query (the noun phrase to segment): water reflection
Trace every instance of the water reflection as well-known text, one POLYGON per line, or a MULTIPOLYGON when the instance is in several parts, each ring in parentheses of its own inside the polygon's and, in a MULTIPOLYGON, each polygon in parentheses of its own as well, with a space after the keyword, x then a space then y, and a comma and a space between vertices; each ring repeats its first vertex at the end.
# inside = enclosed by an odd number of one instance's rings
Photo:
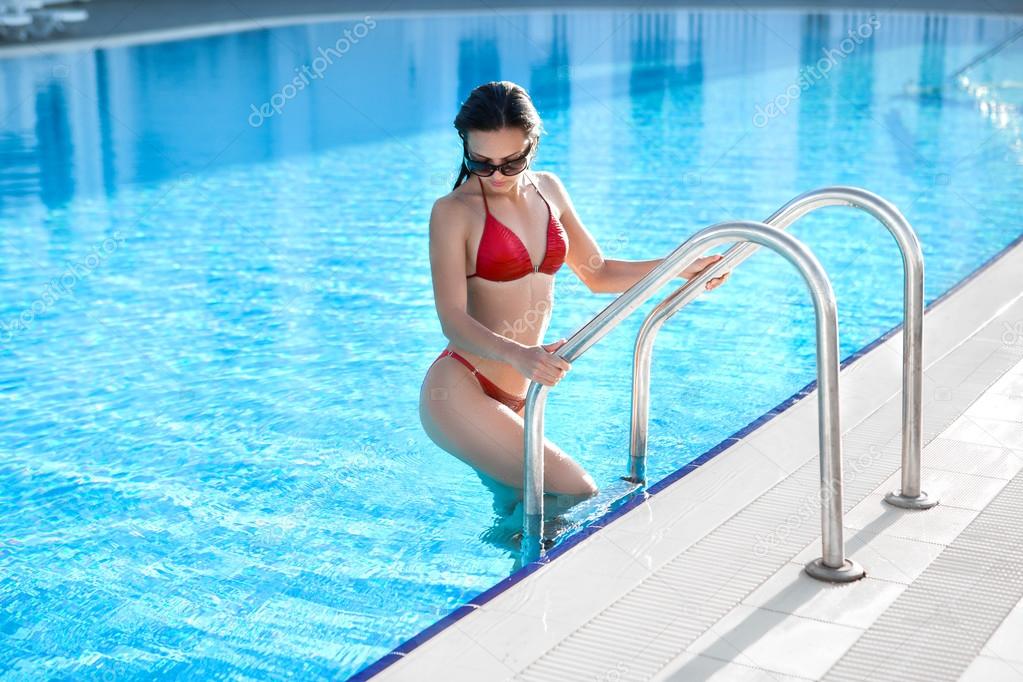
POLYGON ((924 38, 920 62, 919 81, 919 90, 923 98, 934 98, 940 106, 942 88, 946 80, 945 62, 946 58, 946 46, 948 31, 948 17, 942 16, 927 16, 924 22, 924 38))
MULTIPOLYGON (((228 164, 253 163, 348 145, 397 140, 419 131, 448 128, 459 103, 473 86, 490 79, 511 79, 531 89, 545 116, 554 119, 575 100, 631 95, 633 104, 658 93, 698 99, 709 67, 717 77, 785 68, 811 63, 867 18, 863 13, 828 14, 676 11, 647 13, 542 13, 423 18, 401 21, 377 19, 361 40, 301 91, 288 92, 289 83, 357 23, 339 22, 263 30, 166 43, 0 61, 0 210, 10 211, 15 200, 34 199, 52 210, 78 195, 111 194, 121 185, 162 181, 228 164), (252 119, 251 112, 275 98, 281 105, 268 117, 252 119)), ((950 23, 947 17, 905 15, 885 18, 876 40, 865 41, 851 58, 868 62, 865 68, 847 69, 817 85, 804 101, 810 107, 867 105, 881 66, 873 62, 876 49, 896 50, 902 41, 922 39, 923 53, 917 56, 919 84, 925 89, 940 85, 948 60, 948 45, 1000 37, 1009 25, 996 18, 950 23)), ((832 124, 828 117, 801 116, 798 145, 813 145, 832 124)))

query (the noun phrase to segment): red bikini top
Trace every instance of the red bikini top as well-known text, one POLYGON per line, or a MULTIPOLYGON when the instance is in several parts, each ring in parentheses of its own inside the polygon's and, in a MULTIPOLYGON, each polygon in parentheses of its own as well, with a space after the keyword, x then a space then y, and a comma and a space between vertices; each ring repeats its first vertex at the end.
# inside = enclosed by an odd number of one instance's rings
MULTIPOLYGON (((540 265, 534 267, 527 249, 517 235, 506 226, 490 214, 482 181, 480 180, 486 214, 484 228, 477 254, 476 273, 466 276, 470 278, 478 276, 491 281, 509 281, 518 279, 532 272, 541 272, 554 275, 564 263, 567 250, 566 233, 559 220, 553 216, 549 203, 541 196, 548 208, 549 216, 546 252, 540 265)), ((539 195, 539 190, 530 177, 530 181, 539 195)))

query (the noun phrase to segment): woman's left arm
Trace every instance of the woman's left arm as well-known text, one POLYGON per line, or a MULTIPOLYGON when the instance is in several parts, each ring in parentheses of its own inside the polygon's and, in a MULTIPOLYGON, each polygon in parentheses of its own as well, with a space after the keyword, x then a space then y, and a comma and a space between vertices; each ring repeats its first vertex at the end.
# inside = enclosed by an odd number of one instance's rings
MULTIPOLYGON (((610 259, 605 259, 595 239, 580 221, 566 189, 555 174, 544 171, 536 174, 546 178, 548 190, 557 198, 557 203, 561 208, 560 221, 566 230, 569 245, 566 260, 569 266, 586 286, 594 293, 620 293, 628 289, 644 277, 654 268, 662 263, 664 259, 657 259, 637 261, 610 259)), ((678 276, 687 280, 696 276, 723 257, 718 254, 696 259, 678 276)), ((718 287, 730 276, 730 271, 708 281, 706 286, 708 290, 718 287)))

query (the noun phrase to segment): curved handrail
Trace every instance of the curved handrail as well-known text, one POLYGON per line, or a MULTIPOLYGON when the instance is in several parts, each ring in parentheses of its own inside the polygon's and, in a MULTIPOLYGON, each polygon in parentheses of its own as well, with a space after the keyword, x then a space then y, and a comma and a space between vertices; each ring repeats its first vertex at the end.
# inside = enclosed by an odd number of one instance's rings
MULTIPOLYGON (((811 292, 815 310, 817 341, 819 432, 821 463, 822 530, 823 557, 808 563, 806 569, 811 576, 830 581, 849 581, 864 577, 862 566, 844 556, 842 517, 841 432, 839 420, 837 311, 833 291, 822 266, 808 249, 792 236, 775 227, 752 221, 734 221, 704 228, 685 241, 652 270, 568 339, 557 354, 570 362, 602 337, 660 288, 707 250, 718 244, 739 240, 767 246, 783 256, 798 269, 811 292)), ((533 381, 527 392, 525 413, 524 514, 522 546, 524 560, 531 561, 542 555, 543 481, 543 418, 548 386, 533 381)))
POLYGON ((959 83, 963 74, 1006 48, 1012 43, 1023 36, 1023 28, 1017 31, 989 49, 977 56, 945 79, 945 80, 959 83))
MULTIPOLYGON (((892 505, 915 509, 927 509, 937 504, 937 499, 920 489, 920 471, 922 428, 921 415, 924 263, 920 243, 908 222, 892 204, 870 192, 856 187, 832 186, 804 193, 786 204, 763 222, 783 230, 810 212, 828 206, 849 206, 868 212, 886 227, 900 248, 904 269, 902 472, 901 491, 888 493, 884 499, 892 505)), ((702 292, 707 281, 736 266, 755 252, 760 246, 749 242, 735 245, 725 253, 723 258, 683 285, 650 311, 637 334, 634 355, 632 428, 630 443, 629 481, 642 482, 645 478, 645 469, 649 404, 650 359, 654 340, 663 323, 702 292)))
POLYGON ((1023 29, 1020 29, 987 50, 978 55, 950 75, 941 77, 937 84, 931 85, 922 85, 914 89, 909 81, 905 86, 906 94, 933 95, 940 95, 945 84, 954 83, 964 87, 968 87, 971 81, 963 75, 968 71, 997 54, 1021 37, 1023 37, 1023 29))

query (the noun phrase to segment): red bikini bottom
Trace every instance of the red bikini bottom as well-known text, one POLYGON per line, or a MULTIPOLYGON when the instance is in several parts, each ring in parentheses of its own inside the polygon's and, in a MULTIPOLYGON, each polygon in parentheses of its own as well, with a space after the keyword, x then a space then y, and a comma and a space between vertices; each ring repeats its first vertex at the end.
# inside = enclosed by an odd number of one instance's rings
POLYGON ((518 412, 526 402, 525 397, 519 397, 502 389, 491 381, 481 373, 465 358, 456 352, 446 348, 435 360, 434 362, 447 355, 449 355, 459 361, 465 366, 474 374, 483 390, 487 395, 496 400, 505 404, 515 412, 518 412))

